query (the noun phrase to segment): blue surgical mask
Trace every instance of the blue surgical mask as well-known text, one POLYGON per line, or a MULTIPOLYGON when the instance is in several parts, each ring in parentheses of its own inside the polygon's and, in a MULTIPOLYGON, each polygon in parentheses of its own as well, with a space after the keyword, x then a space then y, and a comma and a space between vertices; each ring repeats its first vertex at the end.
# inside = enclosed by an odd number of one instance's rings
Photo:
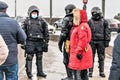
POLYGON ((38 15, 36 14, 31 14, 31 17, 34 19, 38 17, 38 15))

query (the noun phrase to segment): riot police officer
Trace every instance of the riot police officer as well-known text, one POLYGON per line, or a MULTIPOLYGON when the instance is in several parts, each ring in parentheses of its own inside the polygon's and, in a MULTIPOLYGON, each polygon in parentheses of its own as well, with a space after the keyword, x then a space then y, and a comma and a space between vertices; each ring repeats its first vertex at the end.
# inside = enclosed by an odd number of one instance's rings
POLYGON ((68 4, 65 8, 66 15, 65 16, 63 19, 63 27, 62 27, 60 36, 58 44, 59 49, 62 53, 62 47, 64 42, 63 52, 63 56, 64 58, 63 62, 65 66, 67 75, 67 77, 61 80, 72 80, 73 79, 72 70, 68 68, 69 58, 69 45, 70 35, 70 31, 73 25, 73 14, 72 13, 73 9, 77 8, 75 7, 76 6, 72 4, 68 4))
MULTIPOLYGON (((105 77, 104 71, 104 67, 105 53, 105 48, 109 46, 110 36, 110 31, 108 27, 108 22, 103 18, 102 13, 99 7, 93 7, 91 10, 92 17, 91 18, 88 22, 92 32, 92 39, 90 43, 91 47, 92 47, 93 55, 93 62, 94 60, 94 59, 96 52, 97 49, 98 58, 99 68, 99 76, 104 77, 105 77)), ((89 77, 92 77, 93 69, 92 67, 90 70, 89 68, 89 77)))
POLYGON ((46 75, 43 71, 42 61, 43 51, 47 52, 49 39, 48 27, 45 21, 45 20, 40 17, 39 16, 39 11, 38 7, 33 5, 34 6, 30 6, 28 10, 28 16, 24 22, 23 27, 24 30, 27 35, 27 38, 26 42, 25 51, 27 56, 26 57, 26 71, 28 78, 32 78, 32 62, 34 54, 36 55, 36 60, 37 72, 37 76, 44 77, 46 77, 46 75))

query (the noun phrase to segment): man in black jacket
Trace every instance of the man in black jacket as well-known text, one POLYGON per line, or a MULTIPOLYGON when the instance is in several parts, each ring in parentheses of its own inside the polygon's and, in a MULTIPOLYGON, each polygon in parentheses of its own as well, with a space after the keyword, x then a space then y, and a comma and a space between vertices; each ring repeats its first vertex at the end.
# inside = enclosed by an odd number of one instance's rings
POLYGON ((64 42, 63 52, 63 56, 64 58, 63 62, 65 65, 67 76, 66 78, 62 79, 63 80, 73 80, 72 70, 68 68, 69 58, 69 45, 70 35, 70 31, 73 25, 73 14, 72 13, 73 9, 77 8, 72 4, 68 4, 65 8, 65 9, 66 14, 63 20, 63 27, 62 27, 60 36, 58 44, 59 49, 62 53, 62 47, 64 42))
POLYGON ((34 6, 30 6, 28 10, 28 16, 24 22, 23 27, 24 30, 27 36, 26 44, 25 49, 26 55, 27 53, 26 60, 26 71, 28 78, 32 78, 32 62, 34 54, 36 55, 36 60, 37 72, 37 76, 45 77, 47 76, 43 71, 42 60, 43 52, 47 52, 48 47, 49 37, 48 26, 46 22, 43 18, 39 17, 39 11, 38 7, 33 5, 34 6))
MULTIPOLYGON (((110 36, 110 31, 108 27, 108 22, 103 18, 102 13, 99 7, 93 7, 91 10, 92 18, 88 21, 90 22, 88 22, 92 32, 92 38, 90 44, 92 48, 93 54, 93 60, 94 62, 95 53, 96 55, 96 51, 97 49, 98 56, 99 70, 99 74, 101 77, 105 77, 104 71, 104 67, 105 53, 105 48, 109 46, 110 36)), ((93 69, 92 67, 90 70, 89 68, 89 77, 92 77, 93 69)))
POLYGON ((18 53, 17 44, 24 43, 26 39, 26 35, 22 29, 17 22, 18 21, 16 21, 12 19, 6 14, 6 9, 7 11, 8 6, 7 4, 1 1, 0 2, 0 33, 5 41, 5 42, 7 45, 9 50, 9 54, 6 61, 3 65, 0 66, 0 80, 4 80, 4 76, 6 79, 7 80, 18 80, 18 53), (5 77, 4 75, 5 72, 5 77))

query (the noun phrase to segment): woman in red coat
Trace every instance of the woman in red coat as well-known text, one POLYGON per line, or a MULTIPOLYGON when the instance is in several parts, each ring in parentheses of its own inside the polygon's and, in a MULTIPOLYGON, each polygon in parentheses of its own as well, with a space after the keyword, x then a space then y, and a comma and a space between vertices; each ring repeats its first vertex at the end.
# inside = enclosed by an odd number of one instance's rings
POLYGON ((88 24, 87 23, 87 14, 85 10, 82 10, 77 9, 73 10, 73 17, 74 15, 73 22, 74 24, 71 31, 70 46, 70 55, 69 68, 73 69, 74 70, 80 70, 81 72, 81 76, 82 80, 88 80, 87 73, 87 69, 91 68, 93 63, 91 62, 93 62, 92 59, 92 50, 89 44, 89 43, 91 39, 91 31, 88 24))

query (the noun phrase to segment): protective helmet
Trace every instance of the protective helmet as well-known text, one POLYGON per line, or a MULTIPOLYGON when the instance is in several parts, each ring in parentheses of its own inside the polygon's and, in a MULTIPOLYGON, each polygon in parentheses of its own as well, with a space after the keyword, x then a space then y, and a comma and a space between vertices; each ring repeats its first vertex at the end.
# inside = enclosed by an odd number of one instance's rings
POLYGON ((65 8, 66 15, 67 14, 68 14, 72 12, 72 10, 76 8, 76 6, 72 4, 68 4, 65 8))
POLYGON ((33 11, 34 11, 38 12, 39 15, 39 9, 37 6, 33 5, 29 7, 28 12, 29 17, 30 15, 33 11))
POLYGON ((97 20, 101 19, 102 15, 102 13, 99 7, 93 7, 91 10, 91 12, 93 19, 97 20))
POLYGON ((91 9, 91 13, 96 12, 97 13, 101 13, 101 11, 99 7, 94 7, 91 9))

